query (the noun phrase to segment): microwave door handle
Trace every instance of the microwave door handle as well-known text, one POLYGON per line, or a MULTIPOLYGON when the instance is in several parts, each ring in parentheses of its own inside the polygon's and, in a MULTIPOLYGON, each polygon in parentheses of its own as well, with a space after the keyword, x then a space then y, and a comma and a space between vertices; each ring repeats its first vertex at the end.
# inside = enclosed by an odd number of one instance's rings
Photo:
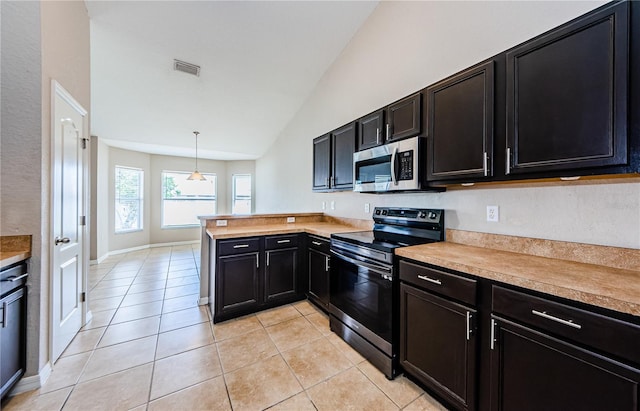
POLYGON ((397 145, 395 145, 392 152, 391 161, 391 176, 393 185, 397 186, 398 184, 396 172, 396 157, 398 149, 397 145))

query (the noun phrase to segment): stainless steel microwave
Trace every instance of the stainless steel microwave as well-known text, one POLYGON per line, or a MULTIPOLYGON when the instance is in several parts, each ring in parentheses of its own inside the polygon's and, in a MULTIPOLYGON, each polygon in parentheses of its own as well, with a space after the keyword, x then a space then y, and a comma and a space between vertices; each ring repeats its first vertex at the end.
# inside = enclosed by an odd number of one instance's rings
POLYGON ((354 177, 354 192, 381 192, 422 190, 422 176, 424 165, 423 151, 425 147, 425 137, 415 137, 391 143, 354 153, 353 173, 354 177))

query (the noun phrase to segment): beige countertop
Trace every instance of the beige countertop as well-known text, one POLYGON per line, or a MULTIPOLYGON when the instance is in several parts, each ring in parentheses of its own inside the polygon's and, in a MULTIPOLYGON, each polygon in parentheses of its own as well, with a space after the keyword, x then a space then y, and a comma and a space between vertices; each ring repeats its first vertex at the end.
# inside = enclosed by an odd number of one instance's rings
POLYGON ((307 222, 303 223, 268 224, 234 227, 223 227, 207 228, 207 234, 214 239, 219 239, 266 235, 272 235, 303 232, 329 238, 332 233, 348 232, 353 231, 361 231, 358 227, 331 222, 307 222))
POLYGON ((531 255, 520 253, 466 245, 448 242, 435 243, 401 248, 395 253, 399 256, 492 280, 541 292, 633 315, 640 316, 640 271, 531 255))
POLYGON ((31 257, 31 235, 20 235, 16 236, 0 236, 0 270, 10 265, 27 259, 31 257))

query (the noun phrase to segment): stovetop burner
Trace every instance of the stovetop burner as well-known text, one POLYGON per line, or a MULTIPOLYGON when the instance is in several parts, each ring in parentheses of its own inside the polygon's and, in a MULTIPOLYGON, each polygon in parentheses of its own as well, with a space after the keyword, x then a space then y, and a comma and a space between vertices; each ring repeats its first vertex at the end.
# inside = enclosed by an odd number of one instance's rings
POLYGON ((360 246, 391 253, 399 247, 435 242, 444 240, 444 210, 401 208, 386 208, 376 207, 373 212, 374 226, 373 231, 363 231, 332 234, 332 238, 360 246))

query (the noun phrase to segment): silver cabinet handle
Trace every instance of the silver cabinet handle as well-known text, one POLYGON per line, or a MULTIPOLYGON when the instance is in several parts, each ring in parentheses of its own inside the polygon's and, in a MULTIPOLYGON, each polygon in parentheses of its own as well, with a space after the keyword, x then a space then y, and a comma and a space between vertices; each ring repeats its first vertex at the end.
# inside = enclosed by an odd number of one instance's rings
POLYGON ((490 344, 490 348, 492 351, 495 347, 496 337, 495 333, 496 321, 493 319, 491 319, 490 334, 490 339, 491 337, 490 344))
POLYGON ((56 237, 54 241, 54 243, 56 246, 62 243, 65 244, 70 243, 70 238, 66 237, 56 237))
POLYGON ((437 285, 442 285, 442 284, 441 280, 435 279, 433 279, 427 276, 422 275, 418 275, 417 277, 422 280, 430 282, 437 285))
POLYGON ((259 254, 257 253, 255 254, 256 258, 256 268, 259 269, 259 254))
POLYGON ((483 166, 484 176, 487 177, 488 175, 488 157, 487 152, 484 152, 483 155, 483 166))
POLYGON ((269 267, 270 261, 270 251, 267 251, 266 254, 266 266, 269 267))
POLYGON ((278 244, 289 243, 292 241, 288 239, 284 240, 278 240, 277 242, 278 244))
POLYGON ((7 302, 3 302, 2 307, 3 312, 2 313, 2 322, 1 326, 2 328, 6 328, 7 326, 7 308, 8 310, 7 302))
POLYGON ((471 321, 472 315, 471 313, 467 311, 466 314, 466 339, 469 340, 470 340, 470 336, 472 332, 471 327, 471 321))
POLYGON ((386 139, 389 139, 391 136, 391 130, 390 125, 388 122, 386 125, 386 139))
POLYGON ((573 320, 567 320, 563 319, 550 315, 543 311, 532 310, 531 313, 537 316, 553 321, 558 322, 558 323, 572 327, 576 329, 581 329, 581 325, 578 324, 573 322, 573 320))
POLYGON ((27 277, 29 274, 27 273, 22 275, 15 277, 17 276, 12 276, 2 280, 2 282, 15 282, 20 280, 23 278, 27 277))
POLYGON ((330 269, 329 261, 329 256, 326 256, 325 259, 325 270, 327 273, 330 269))
POLYGON ((236 249, 244 248, 248 248, 250 246, 247 244, 241 244, 237 245, 234 245, 233 248, 236 249))
POLYGON ((510 174, 511 164, 511 150, 512 149, 508 148, 506 150, 506 162, 505 173, 506 175, 510 174))
POLYGON ((312 240, 312 244, 318 246, 322 245, 322 244, 321 242, 313 241, 312 240))
POLYGON ((376 144, 380 144, 380 129, 378 126, 376 129, 376 144))

